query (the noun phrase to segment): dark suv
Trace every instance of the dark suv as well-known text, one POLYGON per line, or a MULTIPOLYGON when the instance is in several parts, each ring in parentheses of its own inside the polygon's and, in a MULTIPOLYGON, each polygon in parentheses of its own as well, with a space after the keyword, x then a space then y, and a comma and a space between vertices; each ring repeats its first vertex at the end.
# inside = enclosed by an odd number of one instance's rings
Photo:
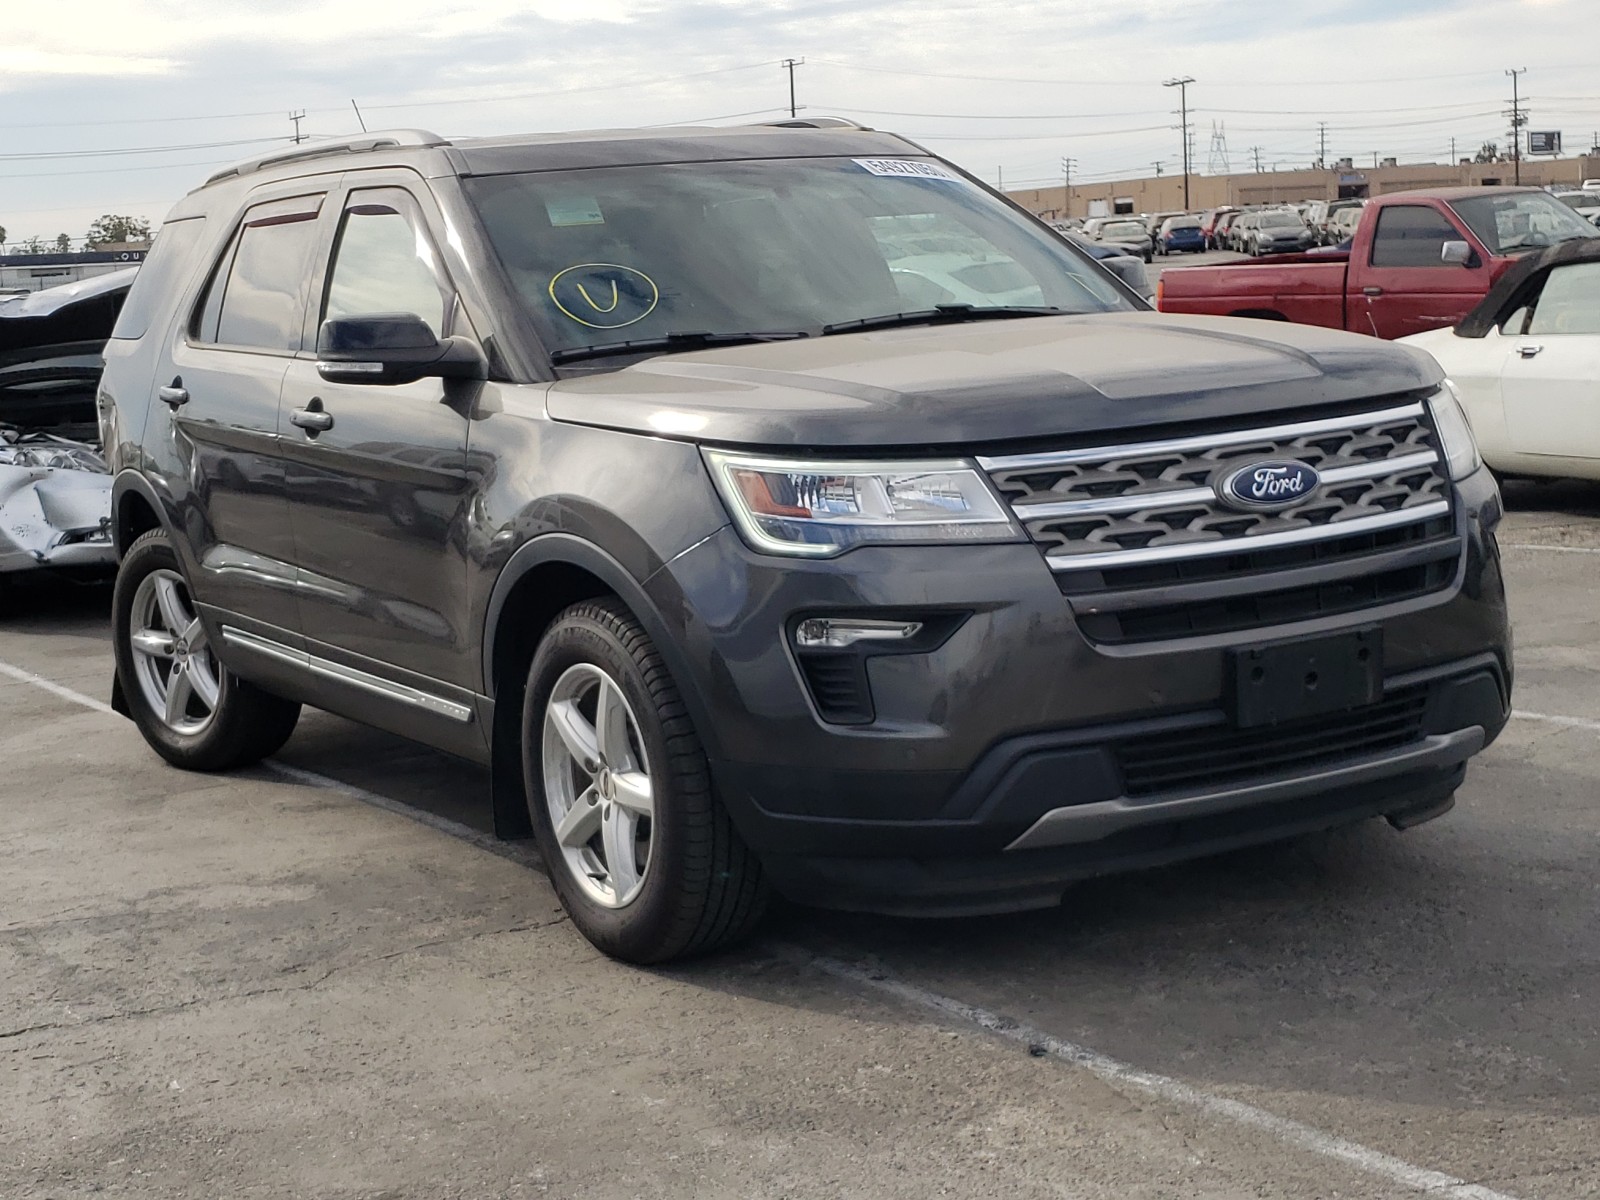
POLYGON ((1403 348, 1312 327, 1160 316, 1044 225, 910 141, 840 123, 658 130, 451 141, 415 131, 305 146, 220 172, 174 208, 138 278, 107 350, 100 419, 114 474, 116 703, 169 762, 195 770, 226 770, 274 753, 308 702, 491 765, 497 831, 535 839, 578 928, 611 955, 647 962, 724 944, 756 922, 769 888, 809 903, 898 913, 985 912, 1057 904, 1067 881, 1383 815, 1402 828, 1446 811, 1466 765, 1506 721, 1512 666, 1494 529, 1501 507, 1455 399, 1432 359, 1403 348))

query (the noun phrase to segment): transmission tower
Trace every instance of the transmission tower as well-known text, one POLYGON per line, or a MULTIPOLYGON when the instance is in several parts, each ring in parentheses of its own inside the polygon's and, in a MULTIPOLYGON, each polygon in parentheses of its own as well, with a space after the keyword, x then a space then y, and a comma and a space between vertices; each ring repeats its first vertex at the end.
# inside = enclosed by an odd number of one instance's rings
POLYGON ((1208 160, 1207 173, 1213 175, 1226 175, 1231 173, 1225 129, 1225 122, 1213 121, 1208 160))

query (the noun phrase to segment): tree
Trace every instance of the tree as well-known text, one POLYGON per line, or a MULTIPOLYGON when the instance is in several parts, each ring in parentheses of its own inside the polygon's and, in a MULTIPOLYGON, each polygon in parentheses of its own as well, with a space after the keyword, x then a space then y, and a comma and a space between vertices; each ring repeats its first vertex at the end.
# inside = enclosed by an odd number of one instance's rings
POLYGON ((0 245, 3 245, 6 235, 6 231, 3 226, 0 226, 0 245))
POLYGON ((54 242, 56 251, 63 254, 70 252, 72 242, 69 234, 63 232, 58 234, 54 242))
POLYGON ((151 235, 150 222, 146 219, 123 215, 106 214, 95 221, 89 229, 85 239, 86 244, 91 247, 107 244, 148 241, 151 235))
POLYGON ((38 235, 34 235, 20 243, 16 249, 16 253, 27 255, 40 255, 47 253, 47 248, 44 242, 38 235))
POLYGON ((1473 161, 1480 164, 1493 163, 1499 160, 1499 150, 1496 142, 1486 142, 1482 146, 1473 161))

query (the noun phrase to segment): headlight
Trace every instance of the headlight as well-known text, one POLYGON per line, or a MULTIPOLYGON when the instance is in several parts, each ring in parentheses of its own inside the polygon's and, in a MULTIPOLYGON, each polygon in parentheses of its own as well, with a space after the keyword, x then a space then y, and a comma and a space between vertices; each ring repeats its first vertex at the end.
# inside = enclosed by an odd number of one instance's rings
POLYGON ((874 463, 776 460, 708 450, 704 452, 716 486, 745 539, 756 549, 777 554, 824 557, 837 555, 858 545, 876 543, 935 543, 1020 540, 1020 535, 1003 506, 976 470, 960 460, 874 463))
POLYGON ((1475 439, 1453 383, 1446 379, 1437 393, 1430 399, 1429 403, 1451 479, 1458 480, 1478 470, 1482 462, 1475 439))

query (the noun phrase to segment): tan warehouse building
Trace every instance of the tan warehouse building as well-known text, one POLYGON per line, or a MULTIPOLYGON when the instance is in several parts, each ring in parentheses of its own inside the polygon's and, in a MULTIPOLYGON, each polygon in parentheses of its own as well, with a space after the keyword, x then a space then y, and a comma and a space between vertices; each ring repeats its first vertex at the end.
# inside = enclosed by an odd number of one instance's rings
MULTIPOLYGON (((1484 163, 1396 165, 1390 160, 1376 168, 1364 169, 1346 160, 1330 168, 1190 177, 1190 203, 1184 204, 1184 180, 1180 174, 1106 182, 1007 191, 1011 199, 1047 219, 1101 215, 1209 209, 1213 207, 1372 196, 1411 189, 1450 186, 1491 186, 1513 183, 1513 163, 1484 163)), ((1585 179, 1600 178, 1600 154, 1575 158, 1523 161, 1520 172, 1523 185, 1576 187, 1585 179)))

